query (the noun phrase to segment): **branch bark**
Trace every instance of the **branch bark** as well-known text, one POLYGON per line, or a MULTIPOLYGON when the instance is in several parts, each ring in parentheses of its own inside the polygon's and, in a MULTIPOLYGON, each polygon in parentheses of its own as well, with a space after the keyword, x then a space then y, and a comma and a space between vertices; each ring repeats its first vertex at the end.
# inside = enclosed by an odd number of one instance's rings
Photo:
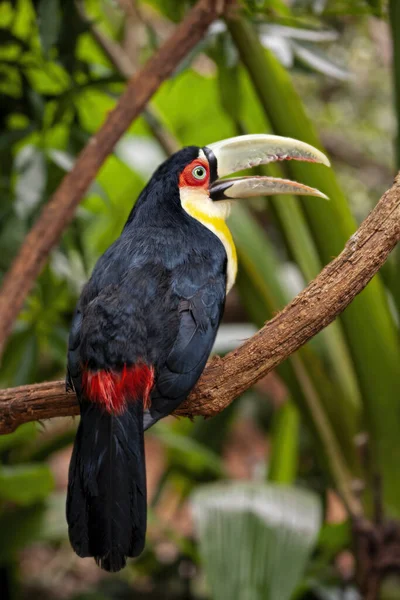
POLYGON ((50 251, 58 241, 63 231, 72 219, 76 208, 102 164, 113 149, 116 143, 131 123, 140 113, 148 101, 164 80, 168 78, 187 54, 202 38, 213 20, 219 15, 225 4, 217 0, 200 0, 171 36, 137 74, 131 78, 115 109, 108 116, 103 126, 90 140, 79 156, 73 168, 66 176, 49 202, 43 209, 39 218, 27 236, 11 268, 5 278, 0 294, 0 356, 15 319, 20 311, 26 297, 43 266, 50 251))
MULTIPOLYGON (((393 185, 383 196, 375 208, 349 240, 341 254, 328 265, 323 270, 298 296, 256 334, 236 350, 223 358, 215 358, 210 362, 192 393, 174 414, 180 416, 212 416, 222 411, 238 396, 274 368, 335 319, 363 289, 377 272, 400 239, 400 172, 393 185)), ((64 391, 64 382, 58 381, 7 389, 0 392, 0 433, 8 433, 24 422, 79 414, 79 409, 75 395, 64 391)))

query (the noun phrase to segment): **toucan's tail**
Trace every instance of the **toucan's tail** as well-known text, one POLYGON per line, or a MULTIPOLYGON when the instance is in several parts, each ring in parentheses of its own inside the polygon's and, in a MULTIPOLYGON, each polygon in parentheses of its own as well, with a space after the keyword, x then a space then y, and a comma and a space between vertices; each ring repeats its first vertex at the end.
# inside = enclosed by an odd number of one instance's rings
POLYGON ((81 406, 81 419, 76 438, 70 466, 67 502, 67 517, 71 546, 80 557, 94 557, 99 566, 108 571, 118 571, 126 565, 126 558, 139 555, 144 548, 146 527, 146 481, 143 430, 143 401, 136 401, 126 404, 122 414, 111 414, 96 402, 84 402, 81 406))

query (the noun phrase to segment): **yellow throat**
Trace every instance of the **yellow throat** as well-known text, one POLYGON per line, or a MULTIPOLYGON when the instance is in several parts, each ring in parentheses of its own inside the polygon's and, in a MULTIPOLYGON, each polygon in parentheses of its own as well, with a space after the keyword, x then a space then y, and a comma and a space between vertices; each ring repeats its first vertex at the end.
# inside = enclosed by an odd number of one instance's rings
POLYGON ((227 255, 227 279, 226 294, 230 291, 235 281, 237 273, 237 253, 231 233, 225 221, 230 214, 231 206, 231 202, 227 201, 221 201, 213 202, 204 190, 189 188, 181 189, 181 200, 182 206, 187 213, 200 222, 217 236, 223 244, 227 255))

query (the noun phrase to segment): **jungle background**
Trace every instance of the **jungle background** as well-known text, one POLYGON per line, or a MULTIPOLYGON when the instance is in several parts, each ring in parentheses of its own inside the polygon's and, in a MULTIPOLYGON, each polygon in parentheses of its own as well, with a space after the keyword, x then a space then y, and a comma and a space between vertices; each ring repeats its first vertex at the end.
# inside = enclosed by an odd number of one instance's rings
MULTIPOLYGON (((358 551, 359 536, 349 513, 349 500, 359 503, 370 522, 400 519, 400 254, 395 251, 377 276, 336 322, 214 419, 167 419, 145 434, 149 496, 149 532, 145 553, 118 575, 104 574, 91 559, 78 559, 69 547, 64 511, 68 465, 77 419, 69 418, 22 425, 14 433, 0 436, 0 598, 88 599, 261 600, 353 600, 361 597, 363 560, 358 551)), ((331 201, 285 197, 251 200, 236 207, 229 221, 239 253, 239 278, 229 300, 214 352, 224 354, 239 344, 279 310, 336 255, 393 180, 400 155, 396 133, 400 116, 400 4, 395 0, 244 0, 231 18, 213 23, 204 39, 162 86, 120 141, 97 176, 31 292, 9 340, 0 368, 0 384, 3 388, 64 377, 67 337, 76 300, 96 261, 119 234, 137 196, 157 165, 181 145, 202 145, 238 134, 270 132, 295 137, 326 149, 334 169, 299 163, 260 169, 278 176, 283 173, 326 192, 331 201)), ((191 2, 168 0, 2 0, 0 4, 0 278, 6 273, 32 224, 92 134, 97 131, 123 91, 126 79, 159 47, 190 8, 191 2)), ((381 591, 367 597, 400 598, 399 569, 383 569, 381 591)))

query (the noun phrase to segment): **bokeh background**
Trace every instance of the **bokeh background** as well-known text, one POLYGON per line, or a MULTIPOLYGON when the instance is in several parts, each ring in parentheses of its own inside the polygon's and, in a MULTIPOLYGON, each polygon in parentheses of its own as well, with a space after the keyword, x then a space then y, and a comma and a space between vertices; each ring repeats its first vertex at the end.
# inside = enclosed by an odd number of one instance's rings
MULTIPOLYGON (((400 342, 399 338, 400 256, 395 250, 379 274, 339 319, 221 414, 210 420, 167 419, 145 434, 149 495, 149 533, 145 553, 117 576, 103 573, 91 559, 78 559, 69 548, 64 511, 68 464, 77 420, 67 418, 23 425, 14 434, 0 436, 0 593, 2 599, 100 600, 123 599, 225 600, 355 599, 361 597, 355 576, 357 561, 348 508, 355 504, 370 518, 374 511, 372 496, 379 496, 385 517, 400 519, 400 342)), ((100 171, 31 292, 8 343, 0 369, 0 386, 9 387, 64 377, 68 331, 76 300, 98 257, 119 234, 135 200, 156 166, 181 145, 201 145, 242 133, 272 132, 298 138, 326 149, 334 169, 299 163, 260 169, 278 176, 284 174, 325 191, 331 201, 282 197, 241 202, 229 219, 240 259, 238 283, 230 294, 214 352, 223 354, 239 345, 305 286, 342 247, 393 180, 396 171, 397 121, 400 116, 400 7, 398 0, 245 0, 231 10, 231 18, 214 23, 205 38, 160 89, 140 117, 132 124, 100 171)), ((191 2, 168 0, 1 0, 0 9, 0 278, 4 275, 30 227, 82 149, 118 101, 127 77, 149 58, 187 12, 191 2)), ((396 573, 385 580, 380 598, 400 598, 400 586, 396 573)))

